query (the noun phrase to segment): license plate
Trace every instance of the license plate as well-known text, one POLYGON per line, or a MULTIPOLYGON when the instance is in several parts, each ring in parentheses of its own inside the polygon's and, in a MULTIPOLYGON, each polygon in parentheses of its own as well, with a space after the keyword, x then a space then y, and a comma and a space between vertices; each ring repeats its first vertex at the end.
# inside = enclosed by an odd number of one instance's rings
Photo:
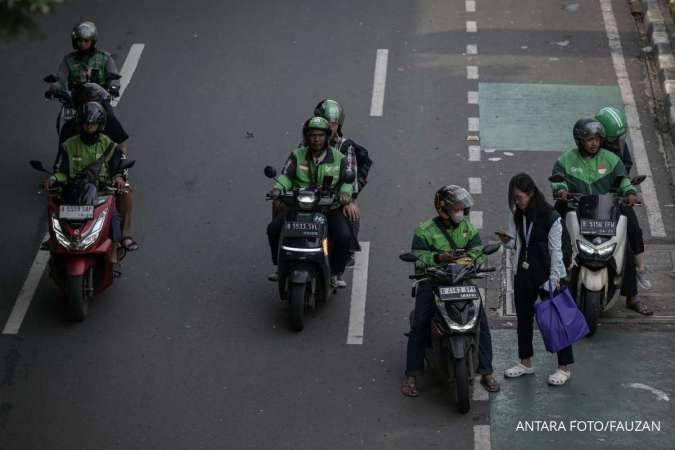
POLYGON ((320 231, 319 224, 314 222, 286 222, 286 229, 287 235, 306 237, 318 237, 320 231))
POLYGON ((479 299, 479 293, 478 288, 474 285, 462 285, 464 286, 439 287, 440 300, 444 301, 461 300, 479 299))
POLYGON ((580 234, 596 235, 607 236, 611 236, 615 235, 616 231, 616 223, 611 220, 603 220, 581 219, 580 222, 580 234))
POLYGON ((94 207, 90 205, 60 205, 59 212, 59 218, 67 220, 84 220, 93 218, 94 207))

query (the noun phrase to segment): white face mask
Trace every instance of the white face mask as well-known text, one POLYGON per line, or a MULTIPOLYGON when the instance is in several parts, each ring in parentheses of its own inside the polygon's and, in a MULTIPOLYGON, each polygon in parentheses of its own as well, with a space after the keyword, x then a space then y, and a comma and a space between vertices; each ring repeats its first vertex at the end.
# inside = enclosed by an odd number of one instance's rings
POLYGON ((459 224, 464 218, 464 212, 462 211, 458 211, 460 212, 451 213, 450 216, 451 220, 456 224, 459 224))

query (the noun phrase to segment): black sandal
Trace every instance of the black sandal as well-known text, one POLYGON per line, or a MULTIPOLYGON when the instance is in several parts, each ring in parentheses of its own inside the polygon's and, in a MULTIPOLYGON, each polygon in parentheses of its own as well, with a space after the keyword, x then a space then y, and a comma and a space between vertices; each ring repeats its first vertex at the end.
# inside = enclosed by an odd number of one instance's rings
POLYGON ((139 245, 138 244, 133 238, 129 236, 124 236, 126 237, 123 237, 120 244, 127 251, 131 251, 129 252, 135 251, 139 249, 139 245))

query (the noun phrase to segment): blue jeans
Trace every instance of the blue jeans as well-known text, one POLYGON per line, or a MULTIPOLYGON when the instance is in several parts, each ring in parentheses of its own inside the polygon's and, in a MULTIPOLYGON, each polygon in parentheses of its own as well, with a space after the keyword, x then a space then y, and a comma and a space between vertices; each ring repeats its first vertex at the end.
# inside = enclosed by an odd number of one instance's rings
MULTIPOLYGON (((424 362, 425 350, 430 344, 430 338, 431 322, 435 312, 433 291, 431 283, 419 283, 415 301, 415 312, 412 326, 409 336, 407 348, 406 376, 419 376, 424 374, 424 362)), ((479 362, 478 373, 483 374, 489 374, 493 373, 492 360, 493 356, 490 331, 486 313, 481 305, 479 313, 480 332, 479 337, 479 362)))

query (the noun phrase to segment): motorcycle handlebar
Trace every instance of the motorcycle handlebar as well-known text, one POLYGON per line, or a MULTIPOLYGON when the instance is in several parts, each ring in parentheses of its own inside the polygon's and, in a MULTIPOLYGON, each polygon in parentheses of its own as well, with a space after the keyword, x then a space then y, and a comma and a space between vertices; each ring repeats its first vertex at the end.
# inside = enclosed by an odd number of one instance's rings
POLYGON ((477 271, 478 273, 489 272, 496 272, 497 270, 497 268, 495 267, 488 267, 486 268, 482 268, 477 271))

